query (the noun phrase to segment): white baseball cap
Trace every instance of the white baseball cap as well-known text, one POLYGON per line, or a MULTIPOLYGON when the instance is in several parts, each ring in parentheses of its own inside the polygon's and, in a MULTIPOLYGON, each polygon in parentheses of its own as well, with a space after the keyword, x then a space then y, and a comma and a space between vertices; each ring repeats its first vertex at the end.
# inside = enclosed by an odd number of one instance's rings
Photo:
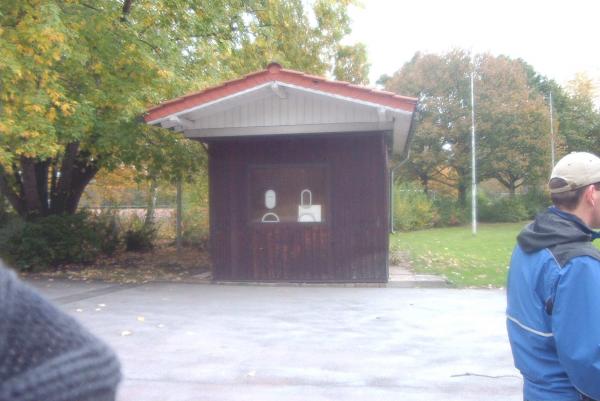
POLYGON ((600 183, 600 158, 592 153, 582 152, 572 152, 561 159, 554 167, 552 171, 550 180, 557 178, 564 180, 565 185, 557 188, 553 185, 554 188, 550 188, 550 193, 562 193, 584 187, 591 184, 600 183))

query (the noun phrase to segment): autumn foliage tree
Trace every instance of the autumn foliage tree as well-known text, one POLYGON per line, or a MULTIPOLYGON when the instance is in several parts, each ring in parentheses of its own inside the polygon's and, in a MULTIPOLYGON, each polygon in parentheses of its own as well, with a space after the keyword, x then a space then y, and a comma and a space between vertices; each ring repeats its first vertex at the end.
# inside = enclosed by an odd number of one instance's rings
POLYGON ((114 166, 121 162, 133 163, 170 160, 193 167, 193 156, 180 138, 141 126, 134 121, 145 107, 171 91, 178 84, 172 77, 174 48, 168 44, 173 34, 166 10, 148 4, 133 8, 131 2, 102 2, 98 7, 76 1, 33 1, 0 4, 0 52, 3 56, 0 61, 0 188, 16 211, 23 216, 42 216, 52 214, 73 213, 86 186, 100 168, 114 166))
POLYGON ((586 74, 577 74, 574 79, 567 84, 566 91, 567 100, 564 105, 559 111, 559 132, 563 135, 568 151, 580 151, 582 150, 600 154, 600 109, 594 102, 596 89, 592 80, 586 74))
POLYGON ((597 102, 597 97, 599 88, 595 87, 593 82, 586 74, 576 74, 574 79, 567 83, 565 87, 561 86, 553 80, 539 74, 533 68, 523 60, 519 60, 527 72, 529 82, 546 100, 549 108, 550 98, 552 98, 553 116, 557 158, 571 151, 586 151, 600 154, 600 108, 597 102))
POLYGON ((432 180, 457 190, 459 202, 464 205, 471 180, 471 117, 470 76, 474 70, 475 112, 477 132, 477 147, 478 181, 495 178, 513 195, 517 188, 528 183, 535 183, 549 165, 549 122, 548 109, 543 97, 530 83, 528 73, 521 62, 502 56, 497 57, 487 54, 473 56, 464 50, 456 49, 445 54, 417 54, 386 82, 386 89, 419 97, 418 122, 407 170, 427 187, 432 180))
POLYGON ((528 84, 526 71, 522 67, 521 63, 503 56, 496 57, 486 54, 478 57, 477 74, 478 78, 476 108, 479 171, 481 179, 496 179, 513 196, 519 187, 528 184, 534 184, 549 172, 550 160, 550 135, 549 110, 542 95, 528 84))
POLYGON ((239 74, 262 68, 275 57, 286 66, 323 74, 332 69, 339 40, 349 31, 346 10, 349 0, 316 0, 312 7, 317 22, 311 23, 302 0, 200 0, 153 1, 149 0, 108 0, 100 2, 88 2, 77 0, 24 0, 16 2, 0 2, 0 175, 0 191, 20 215, 26 217, 75 212, 85 187, 100 169, 130 164, 153 180, 158 177, 166 179, 195 174, 201 164, 202 151, 197 144, 170 132, 140 124, 139 117, 147 107, 239 74))
POLYGON ((394 92, 417 97, 419 101, 419 105, 415 135, 407 168, 415 176, 427 187, 432 180, 457 190, 459 199, 462 203, 466 202, 466 194, 469 183, 470 121, 470 95, 469 76, 471 69, 470 54, 462 50, 456 49, 444 55, 418 53, 386 82, 386 89, 394 92))
POLYGON ((337 80, 344 81, 359 85, 367 85, 369 82, 369 69, 370 65, 367 60, 367 52, 365 44, 358 43, 358 44, 346 46, 340 46, 338 49, 335 62, 334 75, 337 80))

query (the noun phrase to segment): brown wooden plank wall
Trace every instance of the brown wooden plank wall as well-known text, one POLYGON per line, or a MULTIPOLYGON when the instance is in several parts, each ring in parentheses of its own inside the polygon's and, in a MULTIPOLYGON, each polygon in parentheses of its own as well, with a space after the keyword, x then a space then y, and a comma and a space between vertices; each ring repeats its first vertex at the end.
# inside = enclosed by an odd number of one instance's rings
POLYGON ((310 137, 222 140, 209 143, 211 247, 215 279, 223 280, 294 281, 387 282, 388 232, 388 206, 387 147, 382 133, 365 134, 351 134, 310 137), (255 165, 312 164, 326 164, 329 177, 329 186, 326 222, 322 224, 308 224, 290 223, 268 224, 251 223, 248 208, 248 168, 255 165))

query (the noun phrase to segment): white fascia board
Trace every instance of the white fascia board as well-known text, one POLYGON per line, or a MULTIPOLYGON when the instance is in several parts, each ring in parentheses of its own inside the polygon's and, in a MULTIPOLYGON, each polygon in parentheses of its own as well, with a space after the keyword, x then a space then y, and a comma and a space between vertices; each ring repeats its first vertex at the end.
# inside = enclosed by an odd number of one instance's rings
POLYGON ((184 118, 178 116, 174 116, 172 115, 165 119, 160 122, 160 124, 163 128, 167 128, 181 127, 187 129, 193 128, 193 122, 184 118))
POLYGON ((184 130, 185 136, 189 138, 205 139, 225 137, 264 136, 279 135, 316 134, 337 133, 362 132, 393 131, 393 122, 387 122, 383 124, 377 122, 355 123, 337 123, 315 124, 292 125, 278 126, 266 126, 226 128, 188 129, 184 130))
POLYGON ((212 106, 219 103, 225 102, 261 89, 267 87, 273 88, 273 84, 280 87, 285 87, 296 90, 344 101, 363 105, 374 108, 381 109, 395 113, 404 114, 408 116, 412 116, 411 112, 401 109, 391 107, 350 97, 343 96, 322 91, 311 89, 300 86, 279 81, 270 81, 265 83, 210 102, 174 113, 164 117, 147 122, 150 125, 155 125, 171 117, 176 117, 212 106))
POLYGON ((336 99, 353 103, 358 104, 364 105, 370 107, 407 115, 409 116, 413 114, 408 111, 401 109, 383 105, 382 104, 366 101, 354 98, 317 90, 311 89, 296 85, 277 81, 278 85, 302 91, 336 99))

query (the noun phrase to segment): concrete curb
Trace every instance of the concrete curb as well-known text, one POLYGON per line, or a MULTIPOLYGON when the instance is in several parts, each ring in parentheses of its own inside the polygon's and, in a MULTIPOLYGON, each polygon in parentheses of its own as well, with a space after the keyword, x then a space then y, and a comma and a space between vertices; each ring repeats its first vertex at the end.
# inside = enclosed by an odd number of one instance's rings
POLYGON ((280 287, 303 287, 344 288, 455 288, 452 284, 441 278, 437 277, 433 279, 429 277, 421 278, 417 276, 408 280, 391 280, 386 283, 372 283, 368 282, 360 283, 337 283, 333 282, 329 283, 307 282, 270 282, 248 281, 221 281, 202 278, 202 279, 189 278, 176 281, 158 280, 153 282, 164 282, 209 285, 234 286, 280 287))

